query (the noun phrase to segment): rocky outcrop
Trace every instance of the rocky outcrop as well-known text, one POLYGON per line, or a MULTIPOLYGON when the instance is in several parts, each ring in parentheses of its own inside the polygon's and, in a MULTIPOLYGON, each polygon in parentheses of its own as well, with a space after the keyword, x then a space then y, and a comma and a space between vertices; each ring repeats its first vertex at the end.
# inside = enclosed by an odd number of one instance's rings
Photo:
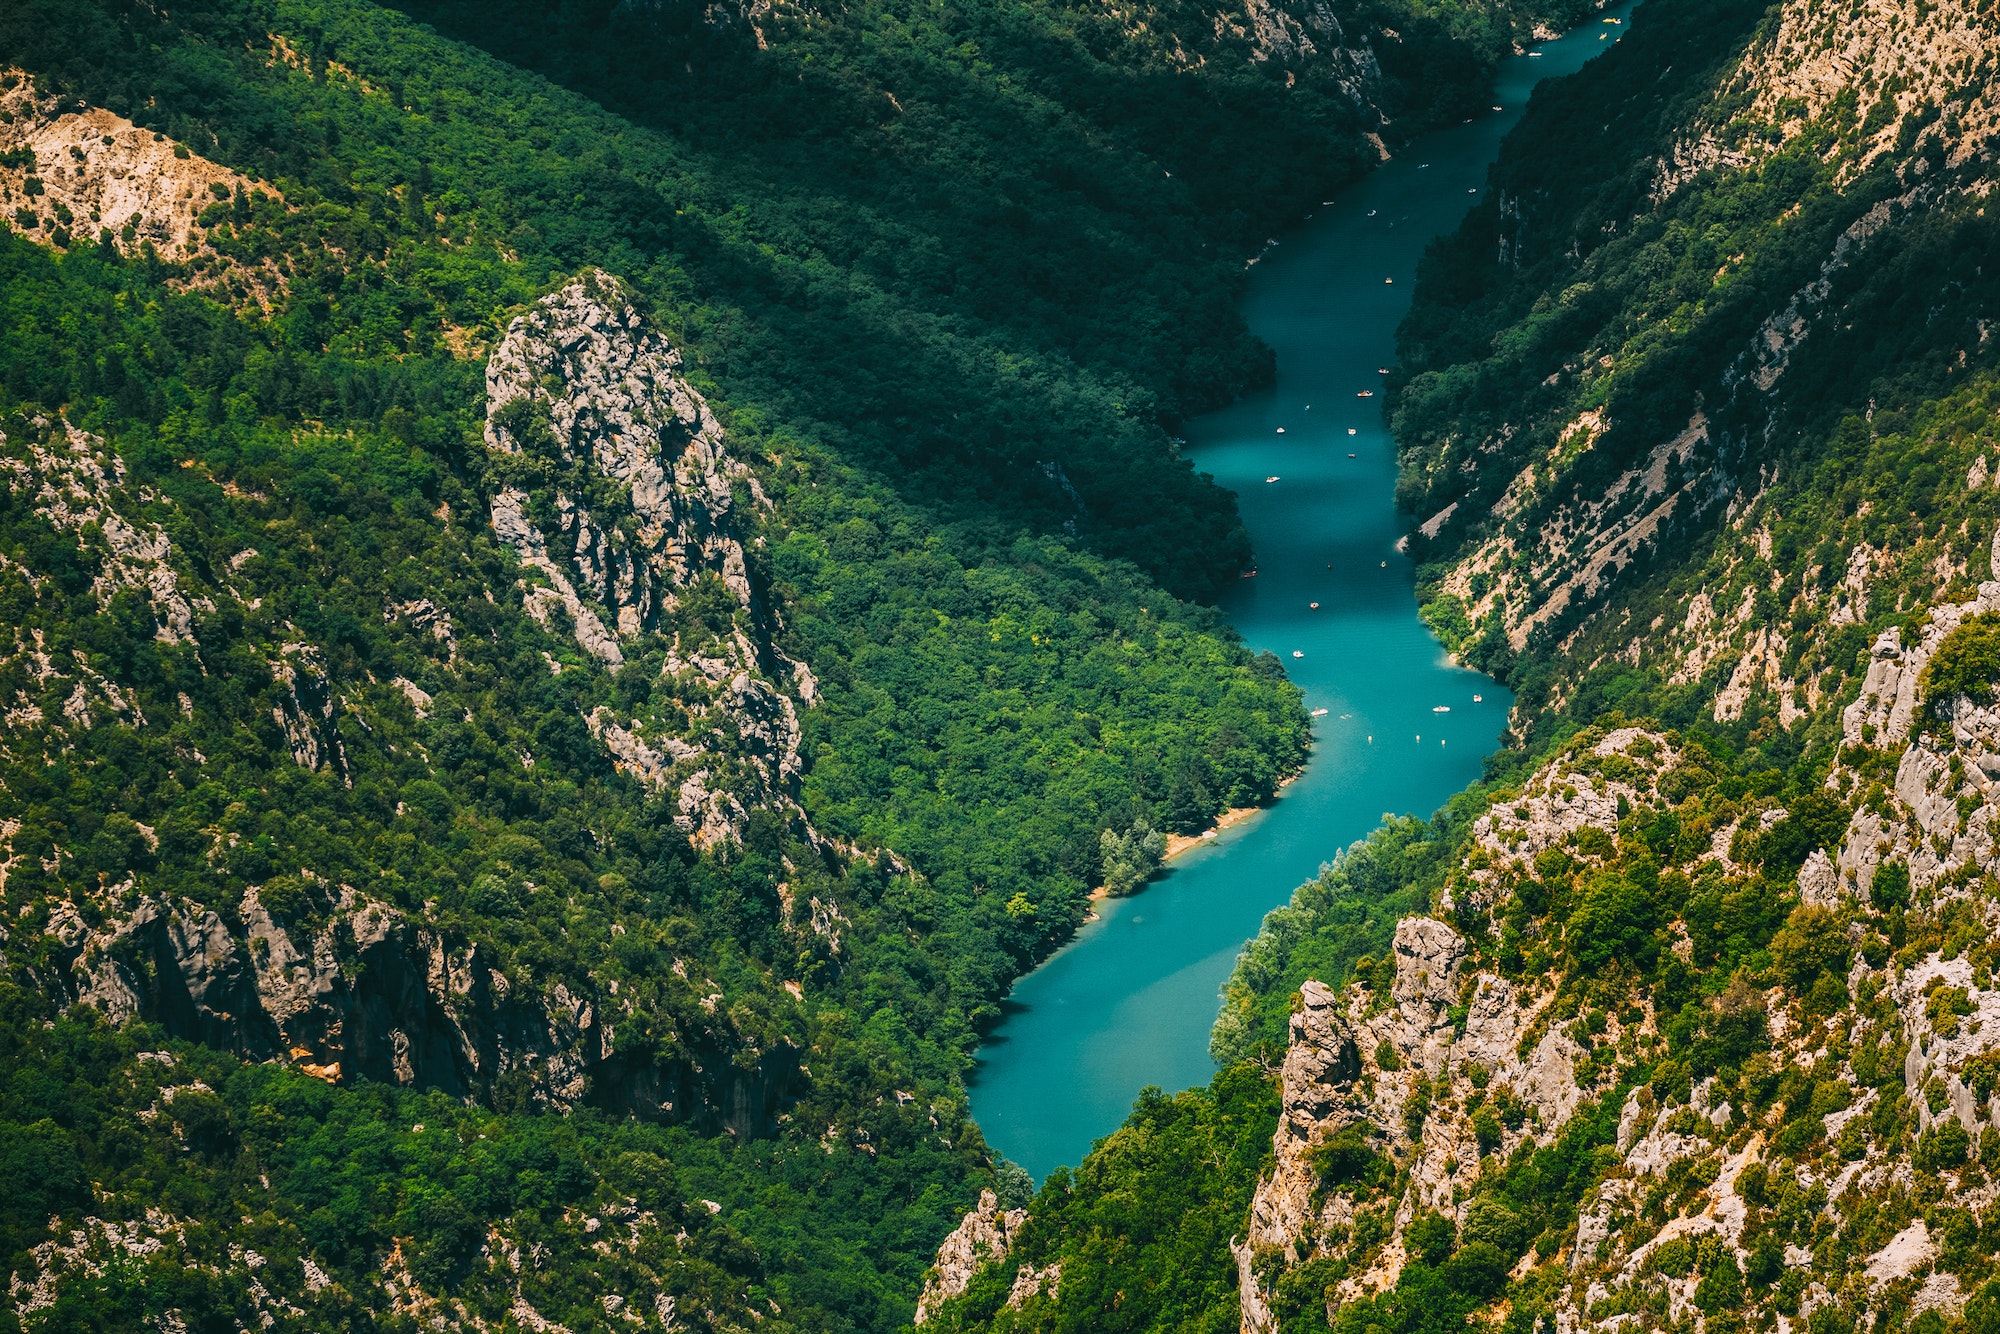
POLYGON ((485 951, 343 887, 324 887, 315 926, 282 923, 253 886, 230 921, 204 905, 147 896, 112 910, 96 930, 66 901, 51 908, 47 928, 60 972, 42 985, 97 1010, 113 1023, 141 1017, 183 1037, 254 1059, 287 1061, 331 1082, 367 1082, 440 1090, 456 1096, 487 1096, 503 1082, 539 1105, 564 1110, 590 1105, 651 1118, 686 1121, 748 1137, 769 1133, 798 1076, 797 1051, 783 1044, 763 1052, 748 1048, 723 1020, 679 1034, 681 1055, 662 1061, 617 1049, 618 1002, 558 979, 531 990, 509 980, 485 951))
MULTIPOLYGON (((127 253, 137 253, 148 244, 170 261, 201 255, 214 259, 201 215, 220 204, 228 215, 239 199, 278 198, 271 188, 190 151, 187 147, 104 109, 40 91, 33 75, 14 67, 0 67, 0 212, 0 223, 45 246, 106 242, 127 253)), ((288 285, 283 272, 268 260, 245 265, 215 265, 185 284, 213 289, 225 282, 225 270, 264 305, 288 285)))
POLYGON ((655 791, 674 794, 682 826, 702 848, 738 838, 749 809, 779 810, 810 834, 792 796, 800 771, 797 702, 809 705, 816 695, 811 674, 774 647, 775 617, 754 589, 743 529, 745 513, 769 507, 753 475, 726 452, 721 425, 685 375, 680 354, 648 323, 621 284, 595 271, 550 294, 514 322, 487 365, 487 443, 502 481, 492 503, 492 528, 521 563, 523 605, 544 624, 572 635, 587 658, 610 670, 624 669, 631 654, 658 645, 665 661, 651 690, 659 705, 623 718, 601 707, 586 719, 619 768, 655 791))
MULTIPOLYGON (((2000 708, 1960 696, 1927 701, 1920 688, 1924 670, 1947 637, 1972 618, 2000 613, 2000 552, 1992 560, 1995 579, 1981 583, 1973 600, 1933 607, 1916 639, 1905 645, 1900 627, 1886 629, 1873 643, 1858 696, 1841 712, 1842 740, 1846 747, 1896 754, 1895 778, 1877 800, 1856 810, 1832 866, 1829 893, 1868 896, 1879 867, 1892 862, 1906 868, 1914 892, 1964 893, 1962 872, 2000 869, 2000 708)), ((1844 763, 1828 777, 1829 786, 1854 783, 1857 775, 1844 763)))
POLYGON ((1956 103, 1958 113, 1936 130, 1953 166, 1974 154, 2000 122, 2000 106, 1977 80, 1967 83, 1967 73, 1987 70, 1992 41, 1990 18, 1971 0, 1862 0, 1839 22, 1828 22, 1824 6, 1807 0, 1789 0, 1744 56, 1732 93, 1751 95, 1747 114, 1769 123, 1776 135, 1742 138, 1780 142, 1796 136, 1844 95, 1854 96, 1858 119, 1877 128, 1871 139, 1871 158, 1895 146, 1905 113, 1927 107, 1956 103), (1881 113, 1871 117, 1878 101, 1885 102, 1881 113), (1895 78, 1874 77, 1893 70, 1895 78))
MULTIPOLYGON (((978 1205, 964 1216, 959 1226, 942 1242, 917 1304, 914 1323, 925 1324, 944 1303, 962 1294, 982 1267, 1006 1258, 1016 1236, 1028 1217, 1025 1209, 1002 1210, 995 1192, 983 1189, 978 1205)), ((1032 1284, 1039 1287, 1039 1274, 1032 1284)))
POLYGON ((1394 1286, 1404 1262, 1402 1231, 1419 1212, 1438 1212, 1461 1222, 1483 1154, 1506 1155, 1524 1139, 1544 1144, 1588 1095, 1576 1078, 1583 1050, 1567 1032, 1539 1021, 1550 999, 1490 973, 1462 976, 1466 943, 1450 925, 1413 916, 1398 923, 1394 945, 1394 980, 1384 995, 1358 986, 1342 995, 1310 979, 1301 987, 1282 1075, 1282 1112, 1273 1145, 1275 1164, 1253 1195, 1247 1237, 1239 1248, 1242 1329, 1248 1334, 1270 1331, 1269 1285, 1277 1270, 1320 1256, 1355 1256, 1352 1237, 1377 1228, 1385 1241, 1339 1285, 1335 1305, 1394 1286), (1407 1167, 1401 1193, 1387 1197, 1366 1164, 1375 1159, 1407 1167), (1482 1145, 1482 1130, 1497 1137, 1482 1145))
POLYGON ((124 491, 126 465, 99 437, 77 429, 61 417, 32 419, 23 439, 11 440, 0 432, 0 478, 14 495, 27 497, 35 512, 59 530, 102 542, 104 555, 92 587, 101 605, 108 605, 120 591, 134 591, 146 600, 155 620, 155 638, 170 644, 194 641, 194 608, 181 588, 173 563, 173 548, 163 529, 129 509, 130 496, 124 491))

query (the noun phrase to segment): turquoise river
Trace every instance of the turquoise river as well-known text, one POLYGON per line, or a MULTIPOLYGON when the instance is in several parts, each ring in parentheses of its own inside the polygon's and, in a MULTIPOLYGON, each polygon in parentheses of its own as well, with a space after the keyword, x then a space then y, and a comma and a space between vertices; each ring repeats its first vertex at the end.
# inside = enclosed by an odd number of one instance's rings
POLYGON ((1394 452, 1382 419, 1381 382, 1427 241, 1457 224, 1487 185, 1487 168, 1538 80, 1572 72, 1616 40, 1623 26, 1598 19, 1501 67, 1491 101, 1501 109, 1421 138, 1269 247, 1250 271, 1245 318, 1278 355, 1275 387, 1189 425, 1188 444, 1197 465, 1238 494, 1259 565, 1225 607, 1249 645, 1277 654, 1315 712, 1312 761, 1275 804, 1171 862, 1169 871, 1136 896, 1099 905, 1099 919, 1013 990, 1002 1022, 982 1048, 971 1086, 972 1108, 990 1143, 1040 1179, 1056 1166, 1077 1163, 1095 1140, 1117 1128, 1142 1086, 1176 1090, 1209 1081, 1214 1069, 1206 1049, 1221 987, 1260 920, 1341 848, 1368 833, 1386 813, 1429 813, 1478 776, 1504 725, 1511 698, 1487 677, 1453 666, 1416 615, 1412 565, 1395 551, 1394 452))

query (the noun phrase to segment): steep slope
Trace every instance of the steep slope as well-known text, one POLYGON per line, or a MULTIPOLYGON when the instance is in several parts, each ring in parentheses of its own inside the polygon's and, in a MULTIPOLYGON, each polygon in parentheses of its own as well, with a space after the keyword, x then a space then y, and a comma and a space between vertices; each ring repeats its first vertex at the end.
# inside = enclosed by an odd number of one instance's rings
POLYGON ((1705 6, 1647 5, 1612 55, 1538 96, 1495 171, 1493 197, 1427 259, 1391 407, 1427 613, 1451 646, 1516 686, 1515 746, 1432 822, 1396 821, 1341 855, 1276 914, 1239 962, 1215 1034, 1219 1088, 1250 1079, 1280 1101, 1268 1156, 1250 1178, 1224 1173, 1209 1205, 1178 1221, 1145 1207, 1175 1168, 1118 1157, 1109 1140, 1075 1175, 1131 1211, 1134 1245, 1107 1260, 1066 1210, 1079 1194, 1066 1175, 1030 1204, 1008 1252, 936 1316, 942 1326, 1003 1329, 1086 1328, 1178 1247, 1206 1274, 1233 1260, 1239 1329, 1399 1334, 1456 1329, 1985 1329, 1994 1320, 1996 1114, 1991 999, 2000 573, 1992 353, 1995 16, 1978 4, 1705 6), (1057 1294, 1005 1302, 1012 1277, 1056 1265, 1057 1294), (1107 1276, 1087 1297, 1068 1290, 1073 1265, 1107 1276))
MULTIPOLYGON (((931 1249, 986 1186, 1019 1193, 965 1116, 963 1073, 1010 980, 1065 939, 1138 826, 1196 832, 1225 807, 1267 799, 1308 743, 1297 692, 1197 602, 1243 563, 1232 503, 1177 455, 1176 415, 1256 382, 1264 361, 1232 309, 1243 257, 1302 196, 1372 162, 1397 133, 1475 94, 1491 56, 1543 11, 1501 6, 1176 11, 1170 56, 1143 14, 984 10, 888 43, 879 34, 922 13, 626 10, 660 39, 637 49, 597 12, 553 11, 529 48, 509 48, 517 10, 397 12, 367 4, 233 0, 194 9, 32 2, 0 9, 6 212, 0 243, 0 808, 0 1245, 20 1326, 885 1329, 911 1318, 931 1249), (1232 203, 1254 130, 1285 187, 1232 203)), ((1270 1100, 1255 1082, 1212 1116, 1231 1135, 1269 1123, 1270 1100)))

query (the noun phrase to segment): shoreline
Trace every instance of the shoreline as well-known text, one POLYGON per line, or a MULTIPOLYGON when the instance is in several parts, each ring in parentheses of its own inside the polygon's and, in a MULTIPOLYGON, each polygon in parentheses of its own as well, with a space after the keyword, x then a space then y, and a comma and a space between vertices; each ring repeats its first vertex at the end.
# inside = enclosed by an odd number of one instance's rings
MULTIPOLYGON (((1269 802, 1257 805, 1227 809, 1206 829, 1195 835, 1169 834, 1167 849, 1162 857, 1161 868, 1180 855, 1210 842, 1223 831, 1271 809, 1287 787, 1302 777, 1306 769, 1303 765, 1299 770, 1283 778, 1277 785, 1269 802)), ((1107 900, 1112 897, 1103 885, 1091 888, 1086 901, 1092 904, 1107 900)), ((1151 877, 1140 885, 1129 897, 1142 893, 1151 877)), ((1095 911, 1087 911, 1085 921, 1097 920, 1095 911)))

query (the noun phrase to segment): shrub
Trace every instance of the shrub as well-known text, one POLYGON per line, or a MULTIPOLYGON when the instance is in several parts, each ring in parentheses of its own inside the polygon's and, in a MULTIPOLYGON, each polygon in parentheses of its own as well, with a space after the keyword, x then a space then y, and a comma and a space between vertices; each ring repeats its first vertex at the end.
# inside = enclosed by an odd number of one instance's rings
POLYGON ((1919 678, 1919 697, 1934 717, 1960 694, 1982 703, 1992 700, 1995 682, 2000 680, 2000 613, 1983 613, 1964 622, 1948 633, 1928 660, 1919 678))
POLYGON ((1885 912, 1908 904, 1910 891, 1910 874, 1906 863, 1892 862, 1878 866, 1871 880, 1869 894, 1874 906, 1885 912))
POLYGON ((1844 920, 1831 909, 1812 905, 1801 905, 1790 913, 1785 925, 1772 939, 1770 948, 1774 961, 1784 979, 1794 990, 1805 991, 1824 973, 1845 973, 1850 956, 1850 945, 1844 920))
POLYGON ((1912 1160, 1919 1170, 1934 1173, 1964 1164, 1967 1160, 1971 1145, 1970 1135, 1954 1116, 1934 1126, 1920 1137, 1912 1160))

